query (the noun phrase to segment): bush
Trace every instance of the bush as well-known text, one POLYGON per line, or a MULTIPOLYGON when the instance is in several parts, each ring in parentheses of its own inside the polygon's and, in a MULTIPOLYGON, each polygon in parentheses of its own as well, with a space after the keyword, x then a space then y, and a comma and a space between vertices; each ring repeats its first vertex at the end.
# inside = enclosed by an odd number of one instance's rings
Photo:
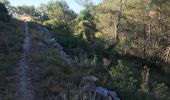
POLYGON ((0 3, 0 21, 5 22, 9 22, 10 18, 9 14, 8 16, 8 11, 3 3, 0 3))
POLYGON ((151 96, 150 94, 139 91, 138 92, 137 83, 137 79, 133 78, 134 74, 130 69, 129 67, 124 65, 122 61, 123 60, 118 60, 118 64, 115 66, 111 67, 108 73, 107 74, 109 75, 104 75, 100 76, 105 78, 104 79, 108 80, 105 83, 107 87, 107 88, 112 89, 117 92, 117 93, 122 100, 155 100, 155 99, 152 94, 151 96), (110 77, 112 78, 108 78, 108 76, 110 77))
POLYGON ((115 86, 122 89, 132 90, 136 89, 136 86, 137 80, 132 77, 133 74, 131 70, 130 72, 130 69, 126 66, 124 66, 121 60, 118 60, 118 65, 114 67, 111 67, 110 71, 109 69, 109 73, 111 77, 113 80, 115 86))

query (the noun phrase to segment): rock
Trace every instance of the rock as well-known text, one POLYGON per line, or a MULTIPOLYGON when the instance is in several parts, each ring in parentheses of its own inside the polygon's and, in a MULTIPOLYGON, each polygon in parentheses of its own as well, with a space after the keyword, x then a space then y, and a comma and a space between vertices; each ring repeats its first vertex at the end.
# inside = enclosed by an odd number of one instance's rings
MULTIPOLYGON (((55 50, 58 54, 68 65, 72 66, 72 63, 73 63, 72 59, 69 57, 69 55, 67 55, 68 54, 63 51, 63 47, 57 41, 55 38, 51 38, 51 36, 49 36, 49 38, 47 40, 49 43, 55 50), (51 39, 49 39, 50 37, 51 39)), ((48 32, 47 32, 48 33, 48 32)), ((48 35, 49 35, 49 34, 48 35)))
POLYGON ((88 77, 83 77, 83 80, 86 81, 87 81, 95 82, 99 79, 94 76, 86 76, 88 77))
POLYGON ((105 88, 101 87, 97 87, 95 91, 97 94, 103 97, 109 96, 108 95, 107 90, 105 88))
POLYGON ((109 96, 111 96, 113 100, 120 100, 120 98, 118 98, 116 92, 112 91, 108 91, 109 96))
POLYGON ((104 98, 102 99, 98 99, 101 100, 120 100, 117 96, 116 92, 114 91, 110 91, 105 88, 101 87, 96 87, 96 86, 95 82, 99 79, 94 76, 85 76, 87 77, 83 77, 81 81, 80 86, 83 91, 86 91, 91 92, 96 94, 96 98, 104 98))
POLYGON ((96 84, 95 83, 98 79, 94 76, 86 76, 88 77, 83 77, 81 81, 80 86, 81 87, 83 91, 87 91, 94 92, 96 88, 96 84))
POLYGON ((116 92, 114 91, 109 91, 106 89, 102 87, 97 87, 95 92, 97 92, 95 93, 101 97, 109 99, 110 96, 112 99, 113 100, 120 100, 117 96, 116 92))
POLYGON ((43 28, 43 30, 45 33, 49 33, 49 30, 47 28, 43 28))
POLYGON ((55 42, 55 38, 52 38, 50 39, 49 40, 50 43, 55 42))

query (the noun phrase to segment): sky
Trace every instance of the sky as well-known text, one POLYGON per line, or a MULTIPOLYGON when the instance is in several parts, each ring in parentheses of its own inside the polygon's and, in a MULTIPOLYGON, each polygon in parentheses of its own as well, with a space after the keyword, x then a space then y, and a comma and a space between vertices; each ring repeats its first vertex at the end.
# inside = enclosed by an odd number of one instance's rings
MULTIPOLYGON (((32 5, 37 6, 41 4, 41 3, 48 4, 46 3, 52 0, 9 0, 11 4, 12 5, 16 6, 21 5, 32 5)), ((79 5, 74 1, 76 0, 65 0, 70 7, 72 9, 76 12, 79 13, 83 8, 83 7, 79 5)), ((98 3, 102 0, 93 0, 94 2, 98 3)))

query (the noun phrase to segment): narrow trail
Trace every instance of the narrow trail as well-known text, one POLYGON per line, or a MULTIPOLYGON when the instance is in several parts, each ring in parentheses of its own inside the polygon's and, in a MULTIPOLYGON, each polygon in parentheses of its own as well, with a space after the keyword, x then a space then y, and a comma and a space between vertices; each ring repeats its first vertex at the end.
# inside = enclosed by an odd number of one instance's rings
POLYGON ((34 96, 34 90, 32 85, 30 76, 29 75, 30 66, 29 65, 29 61, 30 49, 31 45, 30 36, 28 28, 28 23, 26 22, 24 22, 25 32, 25 37, 23 45, 23 53, 20 60, 19 65, 18 73, 17 71, 19 77, 17 78, 19 78, 18 91, 18 100, 33 100, 34 96))
MULTIPOLYGON (((23 47, 22 53, 18 65, 14 70, 14 74, 11 85, 11 94, 14 98, 11 99, 14 100, 43 100, 43 95, 41 90, 39 86, 40 82, 39 80, 40 78, 40 74, 41 70, 40 66, 33 63, 32 60, 31 56, 33 52, 39 50, 38 48, 41 48, 41 45, 39 45, 40 41, 34 41, 33 36, 32 34, 31 36, 31 29, 29 29, 28 24, 27 22, 24 22, 23 25, 25 31, 23 43, 22 47, 23 47)), ((47 30, 45 32, 45 28, 41 28, 37 30, 44 36, 40 38, 43 38, 41 39, 47 42, 59 55, 68 65, 71 65, 72 60, 71 59, 64 51, 62 47, 57 41, 53 38, 52 37, 47 30)))

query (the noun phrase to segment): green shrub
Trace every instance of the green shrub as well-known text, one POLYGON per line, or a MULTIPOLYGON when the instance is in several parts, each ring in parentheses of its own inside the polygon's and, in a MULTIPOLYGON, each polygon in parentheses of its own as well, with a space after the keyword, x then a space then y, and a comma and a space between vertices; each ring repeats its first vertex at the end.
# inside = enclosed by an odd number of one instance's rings
POLYGON ((133 74, 131 70, 126 66, 124 66, 121 60, 118 60, 118 65, 117 65, 113 67, 111 67, 111 70, 110 68, 109 73, 113 81, 113 84, 117 87, 121 89, 133 90, 137 88, 136 87, 137 80, 133 78, 133 74))

